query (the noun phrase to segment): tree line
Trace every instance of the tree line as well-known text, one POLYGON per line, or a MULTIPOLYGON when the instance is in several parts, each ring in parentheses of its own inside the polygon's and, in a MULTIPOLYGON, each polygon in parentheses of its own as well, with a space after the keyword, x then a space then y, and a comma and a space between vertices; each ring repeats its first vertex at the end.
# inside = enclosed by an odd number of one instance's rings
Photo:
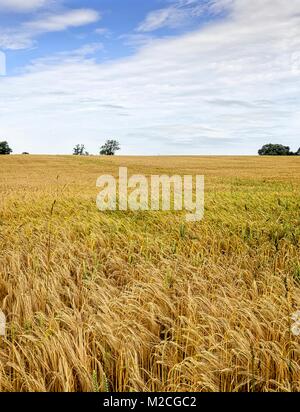
MULTIPOLYGON (((105 144, 100 148, 100 155, 112 156, 116 154, 116 152, 120 150, 120 145, 118 141, 116 140, 107 140, 105 144)), ((73 151, 73 155, 80 156, 88 156, 89 154, 86 150, 85 145, 81 144, 77 144, 74 148, 73 151)))
MULTIPOLYGON (((100 155, 112 156, 116 154, 116 152, 120 150, 120 145, 118 141, 116 140, 107 140, 105 144, 100 148, 100 155)), ((85 145, 81 144, 77 144, 74 148, 73 151, 73 155, 80 156, 87 156, 90 154, 85 150, 85 145)), ((0 155, 10 155, 13 151, 10 147, 7 141, 0 141, 0 155)), ((26 155, 30 154, 28 152, 23 152, 22 154, 26 155)))
POLYGON ((292 152, 289 146, 285 146, 280 144, 267 144, 262 147, 257 153, 261 156, 300 156, 300 147, 297 152, 292 152))
MULTIPOLYGON (((300 148, 295 152, 291 151, 290 147, 279 144, 265 144, 257 153, 261 156, 300 156, 300 148)), ((111 156, 115 155, 120 149, 120 145, 118 141, 112 139, 107 141, 100 149, 99 155, 111 156)), ((73 155, 80 156, 88 156, 89 154, 86 150, 85 145, 81 144, 77 144, 73 150, 73 155)), ((0 141, 0 155, 9 155, 13 152, 9 145, 7 141, 0 141)), ((23 154, 30 154, 27 152, 23 152, 23 154)))

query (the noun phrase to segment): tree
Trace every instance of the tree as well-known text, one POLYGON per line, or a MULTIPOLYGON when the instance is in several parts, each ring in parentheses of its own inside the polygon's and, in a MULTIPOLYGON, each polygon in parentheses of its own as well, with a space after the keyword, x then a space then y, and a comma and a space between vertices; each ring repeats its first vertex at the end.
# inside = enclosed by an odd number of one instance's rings
POLYGON ((116 152, 120 150, 120 146, 118 141, 114 140, 107 140, 105 144, 101 147, 100 151, 100 155, 112 156, 115 155, 116 152))
POLYGON ((79 156, 83 156, 85 153, 85 146, 81 144, 82 145, 78 144, 77 144, 73 150, 73 155, 79 156))
POLYGON ((12 149, 9 146, 7 142, 8 141, 3 141, 1 142, 0 143, 0 155, 10 155, 12 153, 12 149))
POLYGON ((262 156, 287 156, 292 155, 294 154, 290 151, 290 147, 281 145, 279 144, 266 144, 268 145, 264 145, 258 152, 259 155, 262 156))
POLYGON ((297 152, 296 151, 295 155, 300 156, 300 147, 297 152))

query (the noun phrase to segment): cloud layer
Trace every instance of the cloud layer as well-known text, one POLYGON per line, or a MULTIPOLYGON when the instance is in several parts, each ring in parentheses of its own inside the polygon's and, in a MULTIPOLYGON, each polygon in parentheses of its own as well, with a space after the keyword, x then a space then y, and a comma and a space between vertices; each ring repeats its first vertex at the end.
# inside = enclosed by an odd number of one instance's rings
POLYGON ((90 151, 95 151, 106 138, 114 137, 120 140, 124 149, 122 153, 135 154, 254 154, 263 143, 280 142, 289 144, 295 149, 299 147, 300 123, 300 4, 298 0, 220 0, 206 2, 204 13, 222 13, 222 17, 188 34, 169 39, 157 39, 139 49, 133 56, 118 60, 99 63, 83 54, 37 61, 20 76, 0 79, 0 112, 1 134, 10 141, 17 151, 69 153, 75 143, 85 143, 90 151))

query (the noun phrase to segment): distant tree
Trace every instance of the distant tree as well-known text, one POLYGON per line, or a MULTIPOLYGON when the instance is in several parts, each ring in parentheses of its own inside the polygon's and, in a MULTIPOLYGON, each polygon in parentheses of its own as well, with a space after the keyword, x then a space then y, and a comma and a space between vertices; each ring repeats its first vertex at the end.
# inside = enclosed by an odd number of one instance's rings
POLYGON ((281 145, 282 144, 266 144, 268 145, 264 145, 258 152, 259 155, 262 156, 287 156, 292 155, 294 154, 290 151, 290 147, 281 145))
POLYGON ((107 140, 105 144, 101 147, 100 151, 100 155, 112 156, 115 155, 116 152, 120 150, 120 146, 118 141, 114 140, 107 140))
POLYGON ((297 152, 296 151, 295 155, 300 156, 300 147, 297 152))
POLYGON ((23 152, 22 155, 29 155, 29 153, 27 152, 23 152))
POLYGON ((12 153, 12 149, 9 146, 7 142, 8 141, 3 141, 1 142, 0 143, 0 155, 10 155, 12 153))
POLYGON ((74 147, 73 151, 73 155, 80 156, 84 155, 85 153, 85 146, 81 144, 82 145, 78 144, 74 147))

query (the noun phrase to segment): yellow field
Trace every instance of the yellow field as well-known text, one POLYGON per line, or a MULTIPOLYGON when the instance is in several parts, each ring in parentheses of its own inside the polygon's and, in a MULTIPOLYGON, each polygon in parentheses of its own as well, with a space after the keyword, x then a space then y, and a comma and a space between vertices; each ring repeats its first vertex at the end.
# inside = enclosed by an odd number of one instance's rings
POLYGON ((129 158, 8 156, 0 158, 0 307, 7 316, 7 335, 0 338, 0 391, 300 391, 300 338, 291 333, 291 315, 300 308, 300 158, 210 157, 129 158), (206 181, 205 220, 197 223, 185 223, 185 213, 165 212, 98 212, 95 202, 97 193, 96 180, 101 174, 118 173, 118 166, 128 166, 130 173, 157 174, 204 174, 206 181))

